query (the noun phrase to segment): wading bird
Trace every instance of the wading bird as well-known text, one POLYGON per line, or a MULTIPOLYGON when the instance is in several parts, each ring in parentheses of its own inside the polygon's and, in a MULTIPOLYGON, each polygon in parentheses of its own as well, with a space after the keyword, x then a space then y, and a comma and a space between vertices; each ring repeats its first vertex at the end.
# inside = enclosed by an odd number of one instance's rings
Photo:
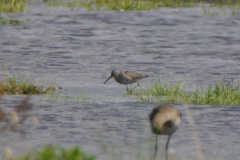
POLYGON ((156 160, 158 145, 158 135, 168 135, 168 139, 166 145, 166 160, 168 159, 168 147, 171 135, 177 130, 181 122, 181 113, 177 109, 170 105, 166 105, 166 104, 164 105, 160 105, 154 108, 150 114, 149 117, 151 128, 153 133, 157 135, 156 136, 155 155, 154 156, 156 160))
POLYGON ((143 78, 148 77, 148 76, 139 75, 135 73, 127 71, 119 70, 114 70, 111 72, 111 76, 103 83, 105 84, 110 78, 114 77, 114 78, 116 81, 117 82, 121 84, 126 84, 127 90, 128 91, 129 91, 128 88, 127 84, 135 83, 136 81, 137 85, 137 86, 136 86, 132 89, 130 90, 132 90, 137 87, 138 85, 139 87, 139 83, 137 81, 143 78))

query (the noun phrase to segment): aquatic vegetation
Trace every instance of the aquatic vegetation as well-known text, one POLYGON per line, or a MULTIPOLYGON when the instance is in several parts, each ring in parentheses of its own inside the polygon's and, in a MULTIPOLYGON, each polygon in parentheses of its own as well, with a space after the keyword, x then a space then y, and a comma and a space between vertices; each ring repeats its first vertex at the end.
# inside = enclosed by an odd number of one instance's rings
POLYGON ((104 10, 123 11, 132 10, 141 11, 148 11, 152 9, 155 9, 159 7, 177 7, 194 6, 195 0, 146 0, 88 0, 84 1, 78 0, 45 0, 48 2, 49 6, 54 6, 56 7, 61 6, 70 7, 74 7, 78 8, 83 7, 87 8, 91 10, 104 10))
POLYGON ((89 155, 78 147, 74 147, 69 149, 65 149, 59 146, 44 146, 41 151, 35 150, 24 156, 16 159, 23 160, 95 160, 97 156, 89 155))
POLYGON ((28 19, 25 21, 24 19, 20 20, 16 19, 18 18, 14 18, 8 19, 10 18, 4 18, 0 16, 0 25, 4 25, 19 24, 29 24, 29 19, 28 19))
POLYGON ((49 84, 46 86, 45 87, 41 86, 34 82, 32 82, 26 79, 25 78, 24 76, 20 76, 20 77, 18 80, 17 78, 14 73, 11 77, 7 71, 5 74, 5 78, 6 80, 4 83, 3 81, 5 93, 8 94, 43 94, 50 93, 53 91, 61 90, 61 88, 54 85, 54 82, 53 84, 49 84))
POLYGON ((240 14, 240 1, 238 4, 234 5, 230 4, 220 5, 214 4, 216 5, 211 5, 203 3, 201 3, 202 11, 204 15, 219 16, 219 15, 222 16, 239 16, 240 14))
POLYGON ((27 5, 28 0, 0 0, 0 12, 9 13, 24 12, 26 11, 25 8, 27 5))
POLYGON ((170 103, 181 104, 185 103, 189 104, 206 105, 239 105, 240 103, 240 84, 238 81, 238 85, 234 86, 232 82, 227 82, 223 79, 222 81, 217 82, 213 85, 209 84, 206 88, 201 87, 201 89, 199 89, 195 87, 195 91, 191 92, 186 91, 187 87, 186 87, 184 82, 179 82, 175 84, 172 84, 172 81, 163 83, 158 79, 159 80, 146 90, 142 89, 138 91, 136 91, 131 95, 135 95, 138 99, 139 101, 144 102, 170 103))
POLYGON ((206 15, 225 15, 227 9, 229 10, 232 11, 227 15, 239 15, 238 9, 240 8, 240 0, 232 0, 226 1, 220 0, 205 2, 203 3, 198 0, 87 0, 83 1, 79 0, 44 0, 49 4, 47 5, 55 7, 62 6, 74 8, 77 8, 84 7, 90 10, 102 10, 123 11, 144 11, 155 10, 156 8, 165 7, 190 7, 199 6, 199 1, 202 6, 203 12, 206 15), (214 7, 220 8, 220 12, 213 10, 213 6, 214 7))

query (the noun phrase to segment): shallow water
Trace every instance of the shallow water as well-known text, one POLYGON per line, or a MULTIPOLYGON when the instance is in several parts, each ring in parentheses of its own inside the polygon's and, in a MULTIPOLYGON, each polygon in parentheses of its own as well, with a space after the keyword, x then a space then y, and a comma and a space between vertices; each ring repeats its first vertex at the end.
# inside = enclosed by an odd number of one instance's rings
MULTIPOLYGON (((39 148, 47 144, 59 144, 66 147, 79 145, 89 153, 97 155, 99 160, 112 159, 139 159, 142 155, 146 160, 153 154, 154 138, 149 130, 148 114, 156 104, 148 104, 140 103, 133 97, 126 95, 125 86, 118 84, 111 78, 104 86, 103 82, 110 76, 110 71, 117 68, 151 76, 140 81, 141 87, 147 87, 158 79, 153 72, 157 71, 162 81, 166 81, 170 79, 174 82, 183 81, 192 85, 189 89, 207 85, 223 79, 229 81, 233 78, 235 83, 239 79, 240 25, 240 18, 232 16, 204 16, 199 8, 181 9, 163 8, 156 11, 142 12, 89 11, 82 9, 72 11, 68 8, 56 8, 36 6, 31 8, 31 13, 8 14, 3 16, 30 19, 30 22, 37 21, 28 25, 22 25, 0 26, 0 61, 8 68, 10 72, 14 71, 17 76, 21 74, 40 81, 54 81, 64 89, 58 94, 73 97, 82 96, 89 99, 84 102, 47 102, 45 95, 32 97, 31 101, 35 106, 26 122, 19 127, 26 131, 26 138, 22 138, 18 133, 5 132, 1 134, 0 139, 1 147, 0 152, 3 156, 4 148, 9 145, 15 154, 23 154, 32 148, 39 148), (32 124, 31 119, 34 115, 39 118, 39 124, 32 124), (106 142, 107 155, 103 147, 106 142), (230 70, 231 76, 227 75, 230 70)), ((240 159, 239 147, 240 135, 239 123, 240 111, 239 106, 207 106, 189 105, 190 110, 193 117, 203 153, 205 158, 240 159)), ((173 136, 170 143, 171 157, 180 157, 177 159, 184 159, 197 157, 197 153, 189 123, 183 105, 175 105, 183 114, 183 121, 181 127, 173 136)), ((1 107, 9 111, 22 96, 5 96, 1 107)), ((164 157, 164 147, 167 137, 161 137, 159 141, 160 146, 159 153, 164 157)), ((0 73, 2 80, 4 76, 3 67, 0 73)))

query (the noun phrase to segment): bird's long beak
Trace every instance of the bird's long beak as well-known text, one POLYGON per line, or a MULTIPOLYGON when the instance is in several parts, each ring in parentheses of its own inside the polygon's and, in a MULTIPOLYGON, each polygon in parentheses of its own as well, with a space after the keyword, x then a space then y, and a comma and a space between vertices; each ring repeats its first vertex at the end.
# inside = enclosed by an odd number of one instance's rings
POLYGON ((103 83, 105 84, 109 79, 113 77, 112 75, 103 83))

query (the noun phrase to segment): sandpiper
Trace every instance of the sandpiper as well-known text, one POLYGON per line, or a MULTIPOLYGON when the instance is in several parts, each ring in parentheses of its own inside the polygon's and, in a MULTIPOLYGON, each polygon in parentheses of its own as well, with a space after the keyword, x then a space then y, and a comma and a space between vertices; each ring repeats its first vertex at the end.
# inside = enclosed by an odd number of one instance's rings
POLYGON ((171 135, 177 130, 181 122, 181 113, 177 109, 170 105, 166 105, 160 105, 154 108, 150 114, 149 117, 150 122, 152 131, 156 136, 155 154, 154 156, 156 160, 158 145, 158 135, 168 135, 168 139, 166 145, 166 160, 168 159, 168 147, 171 135))
POLYGON ((132 72, 121 70, 114 70, 111 72, 111 76, 103 83, 105 84, 110 78, 114 77, 114 78, 116 81, 117 82, 121 84, 126 84, 127 90, 128 91, 129 91, 128 88, 127 84, 135 83, 136 81, 137 85, 137 86, 136 86, 132 89, 130 90, 132 90, 137 87, 138 85, 139 87, 139 83, 137 81, 143 78, 147 77, 149 76, 139 75, 137 74, 132 72))

